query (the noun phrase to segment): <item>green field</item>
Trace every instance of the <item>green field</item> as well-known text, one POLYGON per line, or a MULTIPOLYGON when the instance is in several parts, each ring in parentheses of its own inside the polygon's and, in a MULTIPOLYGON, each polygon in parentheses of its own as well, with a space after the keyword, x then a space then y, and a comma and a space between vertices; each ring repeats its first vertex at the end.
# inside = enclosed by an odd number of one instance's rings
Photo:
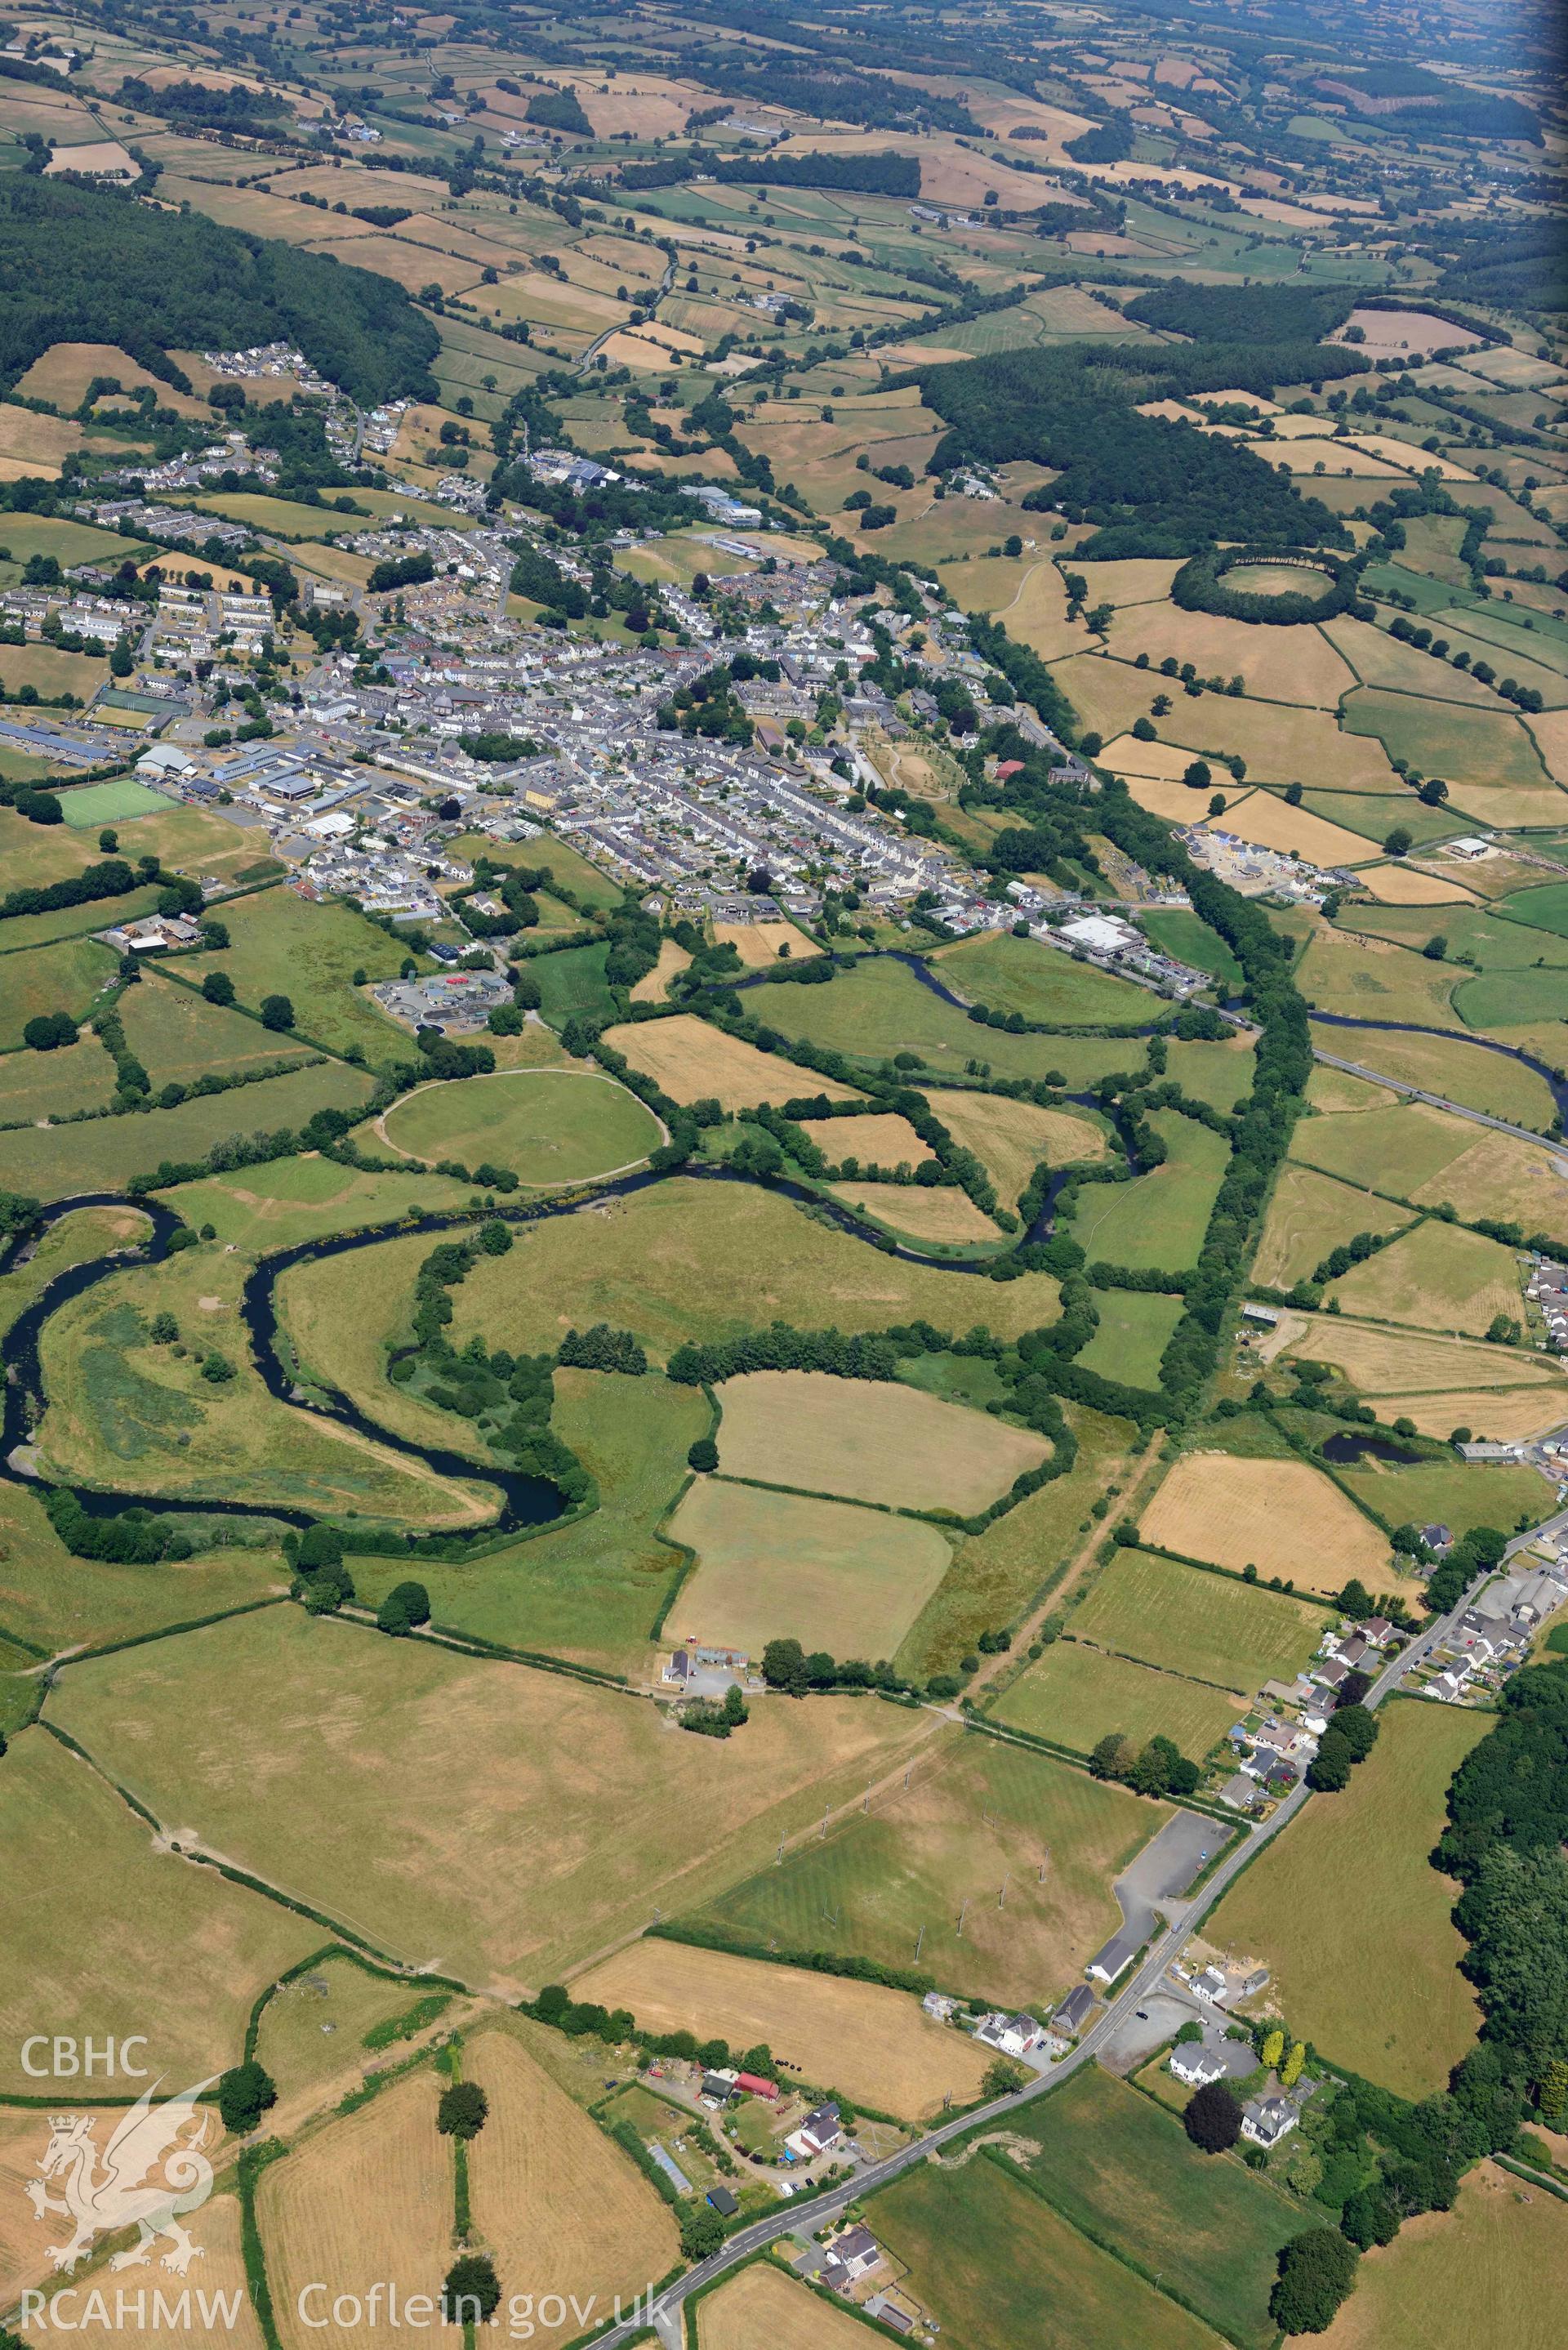
POLYGON ((1512 1025, 1568 1020, 1568 969, 1555 968, 1498 971, 1464 981, 1454 993, 1454 1009, 1468 1025, 1482 1031, 1512 1025))
POLYGON ((982 933, 933 957, 933 969, 948 986, 965 998, 1009 1014, 1018 1012, 1027 1020, 1076 1026, 1143 1023, 1152 1016, 1157 1004, 1145 990, 1032 939, 1018 939, 1005 933, 982 933))
POLYGON ((304 1155, 206 1179, 173 1189, 164 1196, 186 1220, 198 1227, 211 1222, 221 1242, 231 1243, 250 1257, 291 1246, 296 1242, 353 1228, 392 1222, 406 1213, 436 1213, 465 1206, 480 1196, 470 1187, 444 1178, 412 1173, 363 1172, 316 1155, 304 1155))
POLYGON ((1403 757, 1425 775, 1438 775, 1467 797, 1464 803, 1484 816, 1486 786, 1539 786, 1543 799, 1552 788, 1532 741, 1521 720, 1510 710, 1492 711, 1364 687, 1345 696, 1341 723, 1348 733, 1378 737, 1391 758, 1403 757))
POLYGON ((209 1071, 224 1074, 257 1066, 319 1058, 287 1035, 270 1031, 235 1008, 211 1004, 196 991, 151 974, 125 991, 119 1007, 130 1050, 146 1067, 155 1091, 171 1080, 190 1086, 209 1071))
POLYGON ((154 1171, 164 1159, 178 1162, 204 1157, 217 1141, 232 1134, 297 1128, 320 1107, 357 1109, 369 1090, 369 1078, 336 1062, 285 1073, 232 1093, 191 1098, 177 1108, 102 1118, 52 1129, 31 1128, 0 1133, 0 1187, 49 1199, 84 1191, 121 1188, 131 1175, 154 1171))
MULTIPOLYGON (((1539 1471, 1521 1463, 1465 1461, 1443 1457, 1411 1467, 1371 1462, 1336 1468, 1336 1476, 1367 1507, 1393 1524, 1447 1523, 1458 1535, 1478 1525, 1490 1525, 1510 1534, 1525 1522, 1534 1525, 1552 1508, 1552 1490, 1539 1471)), ((1482 1431, 1488 1400, 1483 1393, 1465 1398, 1463 1410, 1482 1431)))
POLYGON ((1149 1121, 1166 1140, 1168 1156, 1159 1167, 1127 1182, 1084 1185, 1064 1227, 1085 1250, 1088 1260, 1126 1265, 1135 1269, 1186 1270, 1196 1264, 1214 1201, 1231 1155, 1228 1139, 1175 1111, 1158 1111, 1149 1121))
POLYGON ((231 934, 231 947, 218 954, 182 958, 181 971, 199 983, 209 970, 221 969, 233 981, 240 1003, 254 1012, 267 994, 285 993, 293 1003, 298 1035, 341 1055, 358 1045, 373 1066, 412 1058, 411 1043, 354 983, 354 972, 362 970, 370 983, 396 976, 407 956, 407 947, 343 903, 315 903, 281 886, 257 891, 223 906, 223 919, 231 934))
POLYGON ((1500 919, 1544 931, 1568 940, 1568 882, 1549 882, 1512 893, 1499 910, 1500 919))
POLYGON ((616 1018, 618 1008, 604 977, 607 946, 597 943, 540 956, 528 966, 541 986, 541 1015, 553 1028, 561 1029, 574 1017, 603 1024, 616 1018))
POLYGON ((1093 1300, 1100 1320, 1090 1343, 1075 1359, 1096 1374, 1136 1388, 1151 1388, 1157 1386, 1160 1361, 1166 1346, 1184 1308, 1182 1299, 1158 1293, 1096 1291, 1093 1300))
POLYGON ((961 2168, 920 2166, 875 2198, 867 2208, 867 2220, 909 2276, 910 2291, 940 2322, 944 2337, 977 2350, 1214 2350, 1210 2328, 1069 2224, 1019 2180, 1015 2169, 982 2154, 961 2168))
POLYGON ((21 1486, 0 1482, 0 1624, 47 1652, 84 1644, 126 1638, 244 1604, 277 1587, 283 1565, 275 1549, 234 1547, 206 1553, 184 1563, 136 1565, 86 1561, 68 1555, 50 1526, 40 1501, 21 1486))
POLYGON ((1230 1693, 1105 1652, 1073 1639, 1058 1639, 1004 1694, 992 1710, 997 1720, 1088 1754, 1102 1737, 1116 1731, 1140 1745, 1158 1733, 1169 1737, 1194 1762, 1205 1756, 1237 1717, 1236 1700, 1230 1693))
POLYGON ((1459 1763, 1489 1726, 1488 1714, 1409 1700, 1386 1707, 1377 1746, 1342 1794, 1315 1795, 1284 1840, 1269 1848, 1225 1896, 1208 1928, 1211 1939, 1238 1954, 1255 1955, 1273 1970, 1272 1991, 1290 2018, 1293 2032, 1312 2039, 1326 2056, 1413 2100, 1437 2091, 1474 2040, 1479 2021, 1475 1995, 1458 1970, 1466 1948, 1449 1915, 1458 1887, 1430 1866, 1429 1855, 1444 1823, 1446 1789, 1459 1763))
MULTIPOLYGON (((918 1053, 935 1072, 961 1076, 972 1059, 987 1063, 994 1075, 1039 1077, 1054 1067, 1073 1077, 1068 1060, 1075 1040, 1011 1034, 975 1024, 925 986, 907 966, 887 958, 862 961, 822 986, 779 985, 752 990, 742 999, 748 1012, 766 1025, 855 1057, 876 1061, 905 1049, 918 1053)), ((1096 1040, 1086 1053, 1086 1063, 1100 1070, 1140 1066, 1144 1055, 1140 1043, 1096 1040)))
POLYGON ((99 784, 80 786, 59 794, 66 824, 76 828, 99 827, 145 816, 171 813, 171 800, 129 776, 99 784))
MULTIPOLYGON (((674 1386, 665 1379, 557 1370, 552 1430, 575 1453, 596 1482, 597 1507, 584 1518, 501 1547, 465 1565, 424 1562, 420 1568, 437 1621, 505 1645, 556 1654, 621 1672, 647 1669, 649 1632, 686 1556, 659 1530, 687 1474, 686 1450, 708 1428, 711 1415, 700 1390, 674 1386)), ((377 1600, 407 1572, 397 1561, 356 1561, 357 1588, 377 1600)))
POLYGON ((1142 916, 1140 925, 1159 951, 1178 961, 1232 984, 1241 981, 1241 967, 1220 936, 1188 908, 1158 909, 1142 916))
POLYGON ((1121 1917, 1109 1885, 1163 1822, 1164 1810, 1059 1762, 964 1731, 914 1766, 910 1786, 878 1796, 868 1813, 853 1814, 823 1840, 812 1840, 710 1903, 692 1921, 753 1945, 867 1957, 892 1966, 909 1965, 919 1941, 921 1963, 947 1990, 1012 2002, 1051 2000, 1064 1993, 1121 1917))
POLYGON ((1182 1087, 1183 1093, 1230 1114, 1252 1087, 1256 1064, 1255 1051, 1251 1043, 1240 1047, 1235 1043, 1171 1040, 1167 1043, 1167 1076, 1182 1087))
POLYGON ((245 1261, 213 1243, 117 1274, 57 1309, 45 1326, 40 1344, 47 1406, 36 1438, 43 1473, 57 1480, 194 1499, 284 1506, 317 1514, 349 1513, 398 1524, 473 1526, 493 1513, 493 1493, 451 1484, 421 1461, 387 1453, 347 1430, 274 1399, 262 1385, 238 1311, 245 1261), (172 1314, 181 1336, 177 1345, 151 1342, 150 1320, 163 1310, 172 1314), (201 1365, 209 1347, 225 1359, 234 1376, 220 1382, 204 1378, 201 1365))
POLYGON ((1292 1597, 1250 1586, 1230 1575, 1212 1574, 1135 1550, 1119 1552, 1070 1617, 1073 1633, 1105 1648, 1249 1696, 1268 1678, 1292 1679, 1309 1659, 1326 1624, 1323 1611, 1292 1597))
POLYGON ((1118 1473, 1137 1438, 1131 1424, 1070 1404, 1064 1413, 1079 1446, 1073 1468, 998 1518, 981 1534, 960 1539, 953 1566, 913 1625, 897 1654, 898 1669, 915 1678, 954 1669, 984 1631, 1019 1620, 1044 1587, 1055 1583, 1094 1523, 1087 1513, 1118 1473))
POLYGON ((474 1078, 458 1086, 432 1084, 403 1098, 381 1120, 388 1144, 428 1163, 450 1158, 472 1167, 485 1162, 511 1169, 531 1187, 575 1183, 622 1170, 645 1159, 662 1139, 659 1122, 637 1097, 612 1079, 572 1071, 528 1070, 474 1078))
POLYGON ((1549 1132, 1556 1114, 1548 1084, 1522 1062, 1501 1052, 1460 1039, 1376 1029, 1332 1029, 1319 1026, 1314 1030, 1314 1045, 1357 1066, 1539 1132, 1549 1132))
MULTIPOLYGON (((99 993, 114 980, 118 962, 112 951, 88 937, 66 938, 48 945, 24 945, 17 941, 16 955, 6 951, 11 923, 0 925, 0 1051, 20 1046, 26 1022, 37 1014, 62 1009, 79 1020, 99 993)), ((79 920, 83 910, 73 910, 79 920)))
POLYGON ((40 1053, 24 1047, 0 1055, 0 1126, 47 1118, 62 1118, 80 1110, 107 1106, 117 1083, 114 1064, 101 1044, 88 1031, 73 1045, 40 1053))
POLYGON ((1262 2350, 1277 2337, 1267 2310, 1279 2247, 1313 2222, 1299 2202, 1254 2177, 1235 2157, 1209 2158, 1190 2146, 1178 2118, 1093 2065, 1078 2072, 1029 2114, 1022 2127, 1041 2143, 1042 2155, 1017 2176, 1071 2223, 1116 2250, 1237 2344, 1262 2350))

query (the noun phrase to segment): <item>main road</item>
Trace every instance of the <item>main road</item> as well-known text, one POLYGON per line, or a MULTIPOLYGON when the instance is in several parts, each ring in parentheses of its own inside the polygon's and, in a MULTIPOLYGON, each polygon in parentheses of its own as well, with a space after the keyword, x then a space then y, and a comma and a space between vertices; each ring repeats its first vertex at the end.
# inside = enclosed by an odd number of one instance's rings
MULTIPOLYGON (((669 2350, 683 2343, 681 2306, 688 2297, 773 2241, 809 2225, 812 2230, 978 2126, 1011 2121, 1025 2106, 1096 2057, 1159 1981, 1168 1967, 1237 1875, 1288 1825, 1309 1798, 1304 1781, 1282 1800, 1267 1822, 1252 1825, 1245 1839, 1217 1866, 1198 1895, 1166 1909, 1167 1924, 1136 1972, 1067 2055, 1023 2088, 940 2126, 884 2160, 865 2167, 798 2209, 789 2201, 731 2236, 720 2251, 696 2266, 659 2297, 650 2314, 653 2327, 669 2350)), ((1378 1705, 1409 1668, 1441 1646, 1495 1569, 1476 1577, 1453 1610, 1423 1627, 1379 1672, 1364 1700, 1368 1708, 1378 1705)), ((639 2315, 598 2336, 596 2350, 630 2344, 648 2332, 649 2318, 639 2315)), ((1511 1553, 1546 1532, 1568 1530, 1568 1511, 1511 1544, 1511 1553)))

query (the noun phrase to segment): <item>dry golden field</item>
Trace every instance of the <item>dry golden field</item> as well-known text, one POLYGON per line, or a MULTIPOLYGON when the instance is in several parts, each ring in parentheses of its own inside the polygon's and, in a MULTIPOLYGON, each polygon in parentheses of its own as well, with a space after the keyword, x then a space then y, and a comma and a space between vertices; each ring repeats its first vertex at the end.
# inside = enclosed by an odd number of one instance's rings
POLYGON ((1523 1309, 1515 1253, 1501 1244, 1459 1227, 1428 1219, 1329 1286, 1343 1313, 1481 1336, 1496 1315, 1520 1317, 1523 1309))
POLYGON ((998 1229, 963 1192, 954 1186, 930 1188, 854 1181, 830 1187, 836 1196, 876 1217, 879 1222, 916 1239, 958 1246, 999 1239, 998 1229))
POLYGON ((914 1169, 934 1154, 905 1119, 896 1114, 876 1112, 863 1116, 804 1122, 804 1130, 821 1148, 830 1163, 838 1164, 851 1156, 865 1165, 896 1169, 904 1162, 914 1169))
POLYGON ((1386 1419, 1407 1417, 1421 1434, 1447 1440, 1455 1428, 1469 1427, 1488 1440, 1510 1443, 1532 1440, 1562 1424, 1568 1416, 1568 1390, 1556 1387, 1537 1386, 1532 1388, 1445 1391, 1441 1394, 1381 1395, 1376 1399, 1379 1417, 1386 1419))
POLYGON ((1391 862, 1359 868, 1357 881, 1380 905, 1474 904, 1474 894, 1451 878, 1417 864, 1391 862))
POLYGON ((366 2296, 374 2283, 397 2284, 400 2299, 424 2294, 436 2303, 452 2257, 453 2180, 452 2145, 435 2128, 441 2079, 428 2065, 399 2082, 352 2115, 336 2119, 264 2173, 257 2198, 257 2215, 279 2328, 287 2349, 362 2350, 365 2325, 331 2324, 331 2308, 339 2295, 366 2296), (326 2288, 307 2297, 301 2315, 300 2295, 314 2284, 326 2288), (306 2321, 326 2317, 325 2328, 306 2321))
POLYGON ((812 1372, 764 1371, 728 1379, 718 1391, 723 1415, 720 1434, 721 1467, 727 1474, 907 1509, 947 1509, 966 1516, 986 1507, 1023 1472, 1045 1460, 1049 1449, 1041 1439, 985 1414, 896 1383, 846 1379, 812 1372))
MULTIPOLYGON (((70 2223, 51 2216, 50 2225, 40 2227, 24 2196, 24 2185, 48 2135, 47 2115, 36 2112, 0 2122, 0 2181, 8 2209, 0 2228, 0 2253, 7 2301, 30 2284, 65 2293, 57 2316, 49 2302, 26 2329, 42 2338, 49 2326, 100 2345, 126 2339, 129 2332, 113 2324, 117 2292, 145 2293, 150 2317, 143 2341, 156 2341, 157 2350, 207 2350, 219 2340, 230 2350, 263 2350, 264 2337, 246 2290, 238 2199, 229 2192, 215 2193, 185 2224, 201 2254, 183 2279, 166 2272, 156 2258, 125 2276, 111 2276, 103 2269, 58 2277, 48 2264, 44 2248, 69 2240, 70 2223), (159 2324, 155 2295, 161 2291, 165 2312, 178 2315, 182 2296, 189 2293, 189 2324, 159 2324), (104 2294, 109 2323, 96 2324, 88 2296, 95 2287, 104 2294), (212 2313, 211 2324, 202 2320, 202 2296, 212 2313)), ((94 2140, 101 2149, 117 2116, 111 2110, 94 2118, 94 2140)), ((210 2155, 223 2134, 213 2116, 205 2151, 210 2155)))
MULTIPOLYGON (((674 1735, 646 1701, 520 1666, 462 1658, 421 1639, 389 1641, 371 1632, 275 1608, 69 1669, 50 1698, 51 1713, 185 1841, 199 1841, 361 1933, 372 1945, 412 1964, 445 1963, 469 1980, 514 1997, 647 1920, 652 1906, 688 1906, 751 1867, 841 1794, 881 1775, 924 1733, 919 1719, 848 1698, 813 1700, 810 1742, 800 1738, 798 1710, 781 1701, 757 1705, 746 1737, 725 1742, 674 1735), (330 1783, 330 1805, 311 1794, 330 1783)), ((269 1931, 297 1927, 318 1946, 320 1929, 264 1904, 269 1931)), ((231 1993, 241 2008, 254 1992, 248 1970, 231 1993)), ((902 1529, 912 1523, 815 1504, 902 1529)), ((205 1889, 211 1872, 188 1872, 205 1889)))
POLYGON ((695 1550, 699 1565, 679 1594, 670 1626, 679 1635, 733 1647, 755 1657, 773 1638, 798 1638, 808 1650, 824 1648, 837 1658, 890 1657, 947 1573, 952 1554, 941 1533, 925 1522, 836 1502, 699 1477, 687 1492, 668 1525, 669 1537, 695 1550))
POLYGON ((1478 2341, 1505 2340, 1512 2350, 1559 2350, 1568 2284, 1568 2217, 1559 2201, 1489 2161, 1465 2175, 1454 2211, 1427 2213, 1404 2223, 1393 2242, 1365 2256, 1355 2292, 1321 2341, 1324 2350, 1469 2350, 1478 2341))
POLYGON ((660 944, 658 962, 654 968, 635 983, 630 991, 632 1002, 662 1002, 671 980, 690 964, 691 957, 689 951, 677 944, 673 940, 666 939, 660 944))
POLYGON ((716 944, 733 944, 742 963, 749 968, 765 967, 779 960, 781 948, 789 947, 792 958, 815 953, 815 943, 788 920, 772 920, 748 924, 714 922, 713 930, 716 944))
MULTIPOLYGON (((468 2152, 474 2233, 493 2258, 507 2295, 576 2295, 580 2303, 597 2302, 594 2321, 610 2314, 618 2293, 625 2303, 667 2273, 678 2252, 678 2230, 670 2211, 627 2157, 503 2026, 477 2033, 464 2048, 463 2074, 484 2089, 491 2106, 485 2126, 468 2152)), ((558 2338, 572 2339, 583 2327, 568 2316, 558 2338)))
POLYGON ((1002 1097, 954 1088, 933 1092, 927 1097, 930 1108, 961 1146, 972 1151, 988 1170, 1002 1204, 1014 1204, 1043 1159, 1054 1167, 1103 1159, 1110 1148, 1103 1130, 1088 1118, 1002 1097))
POLYGON ((1364 1393, 1421 1392, 1541 1384, 1568 1396, 1562 1376, 1545 1361, 1434 1333, 1417 1336, 1321 1315, 1300 1317, 1302 1327, 1281 1350, 1286 1354, 1334 1366, 1364 1393))
POLYGON ((1238 1570, 1252 1563, 1262 1576, 1282 1575, 1311 1589, 1337 1591, 1352 1575, 1386 1578, 1390 1556, 1386 1538, 1328 1479, 1304 1462, 1243 1460, 1221 1453, 1200 1451, 1183 1455, 1140 1516, 1141 1531, 1147 1540, 1164 1548, 1238 1570), (1303 1531, 1311 1528, 1311 1542, 1303 1544, 1303 1531))
POLYGON ((1286 1164, 1280 1172, 1265 1222, 1253 1267, 1256 1281, 1288 1289, 1309 1276, 1333 1249, 1363 1232, 1382 1232, 1396 1231, 1411 1221, 1408 1211, 1310 1168, 1286 1164))
POLYGON ((605 1041, 642 1074, 652 1077, 671 1098, 682 1104, 711 1097, 727 1109, 756 1107, 819 1093, 835 1101, 857 1098, 853 1089, 803 1069, 783 1057, 764 1054, 691 1014, 678 1014, 667 1020, 613 1027, 605 1033, 605 1041))
POLYGON ((763 2042, 813 2087, 839 2086, 848 2097, 902 2118, 917 2119, 939 2110, 946 2092, 960 2105, 976 2096, 990 2055, 982 2047, 927 2018, 912 1995, 659 1939, 644 1938, 572 1981, 573 1996, 629 2010, 642 2027, 658 2033, 688 2028, 742 2048, 763 2042))
MULTIPOLYGON (((1169 604, 1141 604, 1118 612, 1108 637, 1115 656, 1127 661, 1147 651, 1155 669, 1168 654, 1194 662, 1200 676, 1242 677, 1247 691, 1274 702, 1334 709, 1342 694, 1356 682, 1355 672, 1313 625, 1288 628, 1247 622, 1215 614, 1185 611, 1169 604)), ((1152 681, 1148 689, 1150 700, 1159 686, 1152 681)))
POLYGON ((746 2268, 701 2303, 697 2314, 699 2350, 866 2350, 867 2327, 810 2292, 807 2286, 763 2262, 746 2268))

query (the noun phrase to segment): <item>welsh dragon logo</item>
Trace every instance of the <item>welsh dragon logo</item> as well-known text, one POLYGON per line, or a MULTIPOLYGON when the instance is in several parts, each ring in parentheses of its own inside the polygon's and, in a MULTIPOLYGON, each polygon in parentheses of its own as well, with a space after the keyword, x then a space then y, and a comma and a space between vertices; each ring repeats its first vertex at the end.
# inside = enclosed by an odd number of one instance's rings
POLYGON ((109 2268, 119 2271, 146 2262, 156 2237, 170 2239, 161 2265, 182 2276, 202 2252, 180 2222, 180 2215, 198 2210, 212 2194, 213 2169, 201 2148, 208 2139, 209 2117, 197 2112, 196 2099, 213 2084, 210 2079, 156 2106, 151 2103, 156 2081, 115 2125, 101 2152, 93 2135, 100 2116, 88 2113, 50 2116, 50 2138, 36 2165, 40 2177, 24 2183, 37 2220, 57 2213, 75 2227, 70 2241, 47 2249, 55 2270, 71 2273, 98 2236, 136 2225, 140 2241, 112 2257, 109 2268), (49 2182, 58 2183, 59 2193, 49 2193, 49 2182))

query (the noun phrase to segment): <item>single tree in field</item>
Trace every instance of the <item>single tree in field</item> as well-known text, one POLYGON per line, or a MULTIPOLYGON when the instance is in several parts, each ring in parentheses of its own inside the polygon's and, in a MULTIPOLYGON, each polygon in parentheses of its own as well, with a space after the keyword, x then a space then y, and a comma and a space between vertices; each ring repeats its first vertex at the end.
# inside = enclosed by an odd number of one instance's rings
POLYGON ((291 1001, 286 995, 273 993, 263 997, 259 1009, 262 1024, 269 1030, 282 1032, 292 1030, 295 1024, 295 1012, 291 1001))
POLYGON ((441 2300, 443 2318, 448 2324, 488 2323, 499 2304, 502 2288, 493 2262, 487 2255, 468 2253, 456 2260, 446 2275, 441 2300))
POLYGON ((1270 2313, 1285 2334, 1325 2332, 1355 2283, 1358 2255, 1355 2247, 1337 2228, 1323 2227, 1310 2230, 1285 2244, 1279 2257, 1280 2273, 1270 2300, 1270 2313))
POLYGON ((704 1472, 717 1469, 719 1458, 717 1447, 711 1438, 704 1437, 695 1440, 689 1449, 688 1464, 693 1471, 704 1472))
POLYGON ((222 1006, 229 1006, 234 1003, 236 991, 232 978, 223 971, 213 971, 204 975, 202 993, 208 1003, 222 1006))
POLYGON ((1216 2154, 1232 2147, 1240 2138, 1242 2116, 1241 2105, 1224 2083, 1211 2082, 1199 2088, 1187 2105, 1183 2116, 1184 2126, 1190 2140, 1207 2153, 1216 2154))
POLYGON ((431 1615, 431 1604, 425 1586, 411 1580, 396 1585, 384 1597, 378 1611, 377 1621, 379 1628, 395 1637, 406 1636, 412 1628, 429 1622, 431 1615))
POLYGON ((476 2137, 488 2117, 488 2100, 484 2090, 475 2082, 459 2081, 443 2089, 438 2106, 438 2131, 466 2142, 476 2137))
POLYGON ((276 2103, 276 2088, 264 2068, 253 2059, 223 2074, 218 2086, 219 2113, 225 2127, 236 2136, 247 2135, 256 2127, 263 2114, 276 2103))

